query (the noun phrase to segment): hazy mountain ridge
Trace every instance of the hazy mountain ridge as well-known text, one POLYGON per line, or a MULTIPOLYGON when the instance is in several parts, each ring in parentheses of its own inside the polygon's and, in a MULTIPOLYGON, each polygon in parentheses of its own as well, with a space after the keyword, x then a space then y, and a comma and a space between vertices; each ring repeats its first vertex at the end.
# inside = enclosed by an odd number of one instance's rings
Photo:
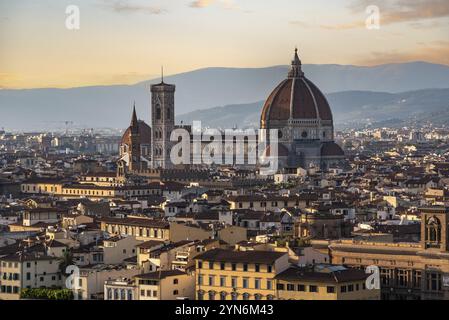
MULTIPOLYGON (((101 86, 61 89, 0 90, 0 126, 9 129, 43 129, 56 126, 56 122, 69 120, 86 127, 110 127, 123 128, 128 125, 133 102, 136 101, 138 116, 148 122, 150 121, 150 101, 149 84, 160 82, 159 78, 130 85, 101 86)), ((263 101, 277 84, 286 77, 288 66, 276 66, 265 68, 207 68, 166 77, 165 82, 177 84, 175 100, 177 114, 185 114, 195 110, 208 109, 214 106, 222 106, 240 104, 251 104, 255 101, 263 101)), ((418 62, 413 63, 393 64, 371 67, 365 67, 334 65, 304 65, 305 74, 325 93, 346 91, 350 90, 387 92, 394 93, 430 88, 442 88, 449 87, 449 66, 418 62)), ((354 96, 354 99, 385 99, 375 94, 371 97, 364 93, 361 97, 354 96)), ((347 105, 351 105, 355 108, 361 104, 347 100, 347 105)), ((339 106, 331 104, 337 116, 339 106)), ((249 116, 243 123, 254 121, 249 116)))
MULTIPOLYGON (((449 122, 449 89, 422 89, 424 90, 411 91, 395 94, 382 92, 362 91, 349 91, 327 94, 326 96, 332 109, 336 126, 341 127, 350 124, 366 124, 374 122, 382 122, 394 119, 398 121, 404 120, 429 121, 440 123, 449 122)), ((260 101, 250 104, 225 106, 196 111, 178 116, 178 120, 190 123, 194 120, 202 121, 203 126, 230 128, 236 125, 240 127, 258 126, 261 110, 265 101, 260 101)))

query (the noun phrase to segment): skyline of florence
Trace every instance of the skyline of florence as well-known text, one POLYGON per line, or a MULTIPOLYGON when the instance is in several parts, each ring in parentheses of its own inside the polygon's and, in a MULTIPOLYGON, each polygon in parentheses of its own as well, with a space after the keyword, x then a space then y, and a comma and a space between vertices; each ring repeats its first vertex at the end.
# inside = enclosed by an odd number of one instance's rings
MULTIPOLYGON (((298 312, 306 301, 398 301, 449 300, 449 4, 447 0, 113 0, 0 0, 0 302, 20 300, 24 303, 52 300, 60 304, 75 300, 121 304, 140 300, 147 308, 156 303, 163 319, 262 317, 281 320, 298 312)), ((134 309, 119 307, 124 312, 134 309)))
POLYGON ((449 3, 440 0, 424 1, 388 1, 340 0, 330 4, 320 0, 314 3, 281 1, 261 3, 253 0, 239 1, 190 1, 186 0, 146 1, 138 0, 126 2, 113 0, 63 1, 56 3, 46 0, 37 4, 27 0, 12 2, 0 1, 0 41, 5 49, 0 52, 0 88, 19 88, 73 87, 94 85, 131 84, 144 80, 158 78, 163 64, 166 76, 208 67, 224 67, 253 68, 286 65, 290 58, 290 53, 296 45, 304 64, 376 65, 381 64, 420 61, 449 65, 449 42, 447 38, 449 23, 449 3), (68 30, 64 24, 67 15, 64 11, 68 5, 78 5, 80 10, 80 30, 68 30), (380 7, 380 30, 368 30, 364 24, 367 18, 366 7, 374 4, 380 7))

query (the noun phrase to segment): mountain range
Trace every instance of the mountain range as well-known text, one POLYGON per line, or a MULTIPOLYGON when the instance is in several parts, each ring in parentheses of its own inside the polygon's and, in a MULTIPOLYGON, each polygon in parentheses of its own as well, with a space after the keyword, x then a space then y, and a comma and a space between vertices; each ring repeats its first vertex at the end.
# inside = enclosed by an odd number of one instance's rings
MULTIPOLYGON (((337 123, 357 121, 361 118, 371 118, 376 121, 398 116, 411 115, 408 106, 417 112, 424 109, 433 110, 448 110, 448 94, 446 90, 435 90, 449 88, 449 66, 420 62, 391 64, 369 67, 346 65, 303 65, 304 73, 327 95, 337 123)), ((139 117, 150 123, 150 101, 149 84, 160 82, 159 78, 130 85, 97 86, 63 89, 26 89, 20 90, 4 89, 0 90, 0 128, 26 130, 50 129, 64 126, 63 121, 72 121, 75 126, 89 128, 125 128, 129 124, 133 102, 135 101, 139 117)), ((163 80, 177 85, 175 98, 177 121, 201 120, 208 114, 215 114, 207 120, 209 126, 215 123, 245 125, 257 123, 262 102, 280 81, 285 78, 288 71, 288 66, 276 66, 265 68, 206 68, 167 77, 163 80), (222 110, 218 106, 226 106, 222 110)))
MULTIPOLYGON (((333 110, 334 120, 337 127, 344 127, 365 126, 373 123, 391 120, 398 124, 408 121, 430 121, 436 123, 449 123, 449 89, 424 89, 399 93, 374 92, 370 91, 347 91, 327 94, 326 96, 333 110)), ((255 127, 259 125, 261 110, 265 101, 254 102, 256 103, 232 105, 196 111, 178 116, 178 120, 188 124, 194 120, 201 121, 203 126, 227 128, 237 127, 255 127)))

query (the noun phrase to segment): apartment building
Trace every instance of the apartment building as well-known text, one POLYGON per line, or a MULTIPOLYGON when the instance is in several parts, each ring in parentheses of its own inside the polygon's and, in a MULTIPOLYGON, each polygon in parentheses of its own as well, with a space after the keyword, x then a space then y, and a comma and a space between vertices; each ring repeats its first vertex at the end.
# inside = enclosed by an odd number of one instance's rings
POLYGON ((168 300, 187 299, 192 300, 195 296, 195 276, 192 274, 186 273, 179 270, 162 270, 154 272, 138 275, 134 278, 137 289, 137 300, 168 300))
POLYGON ((99 299, 103 299, 104 297, 105 282, 111 280, 121 277, 127 278, 131 278, 141 272, 136 268, 126 268, 121 266, 103 265, 97 265, 90 267, 81 267, 79 277, 74 280, 79 282, 74 286, 78 294, 78 298, 84 300, 99 299))
POLYGON ((362 270, 345 268, 344 266, 339 266, 319 264, 308 267, 302 267, 292 266, 275 277, 276 281, 276 298, 282 300, 380 300, 380 289, 369 289, 365 286, 368 275, 362 270))
POLYGON ((125 278, 117 278, 119 279, 105 281, 104 288, 104 300, 137 300, 137 288, 138 288, 133 279, 125 278))
POLYGON ((61 209, 55 208, 35 208, 33 209, 28 209, 24 211, 23 216, 23 226, 32 226, 40 222, 42 223, 46 223, 50 224, 59 222, 62 218, 62 216, 66 211, 61 209))
POLYGON ((272 211, 278 209, 295 207, 304 208, 308 207, 312 202, 317 200, 319 198, 314 194, 299 194, 301 195, 285 196, 271 195, 267 196, 261 195, 241 195, 228 197, 226 200, 230 205, 231 210, 247 209, 257 211, 272 211))
POLYGON ((116 236, 103 240, 103 246, 102 244, 103 254, 103 263, 108 264, 118 264, 122 263, 125 259, 137 256, 136 250, 136 246, 143 242, 143 241, 136 240, 136 236, 116 236))
POLYGON ((195 262, 194 257, 199 254, 207 250, 220 247, 221 245, 219 240, 208 239, 200 241, 198 240, 195 241, 185 240, 173 243, 174 242, 167 242, 163 243, 158 241, 148 241, 141 244, 137 245, 137 265, 145 272, 150 272, 158 270, 168 270, 173 269, 184 271, 190 270, 195 267, 195 262))
POLYGON ((67 183, 61 180, 32 179, 34 180, 27 180, 21 184, 21 191, 23 194, 48 195, 57 196, 66 199, 74 199, 82 197, 95 200, 106 198, 144 197, 145 196, 160 194, 161 192, 161 187, 153 185, 119 186, 114 183, 110 183, 101 181, 82 181, 79 183, 67 183))
POLYGON ((19 299, 21 290, 25 288, 44 288, 61 287, 62 283, 62 277, 59 271, 59 264, 57 258, 45 255, 42 253, 34 252, 30 253, 20 252, 19 253, 8 255, 0 258, 0 300, 15 300, 19 299))
POLYGON ((137 240, 149 241, 150 240, 165 241, 170 239, 170 224, 161 220, 134 217, 132 218, 104 218, 100 219, 102 231, 115 235, 126 235, 135 236, 137 240))
POLYGON ((264 251, 238 251, 219 249, 212 249, 195 257, 196 263, 196 299, 201 300, 272 300, 276 298, 276 291, 275 276, 285 270, 289 267, 288 257, 288 253, 284 252, 264 251))
POLYGON ((24 181, 21 185, 21 192, 24 194, 61 194, 62 190, 63 183, 58 179, 46 179, 37 178, 24 181))

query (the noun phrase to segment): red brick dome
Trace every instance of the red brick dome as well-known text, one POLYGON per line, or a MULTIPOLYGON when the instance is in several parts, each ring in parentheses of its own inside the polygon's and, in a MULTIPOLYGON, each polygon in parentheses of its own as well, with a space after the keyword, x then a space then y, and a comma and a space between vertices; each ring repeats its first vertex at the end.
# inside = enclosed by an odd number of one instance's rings
MULTIPOLYGON (((288 157, 289 153, 288 149, 282 144, 278 144, 277 156, 282 157, 288 157)), ((263 155, 267 157, 270 157, 271 155, 271 145, 269 145, 265 150, 264 154, 263 155)))
POLYGON ((321 151, 321 156, 326 157, 340 157, 344 156, 344 152, 340 146, 334 142, 327 142, 323 144, 321 151))
POLYGON ((262 110, 261 119, 261 127, 266 128, 269 122, 275 120, 279 121, 293 119, 315 119, 332 121, 333 119, 331 110, 328 102, 323 93, 309 80, 305 77, 301 68, 302 66, 296 51, 295 56, 292 62, 292 66, 287 79, 281 82, 268 97, 262 110))
MULTIPOLYGON (((138 127, 139 139, 138 143, 142 145, 145 144, 151 144, 151 127, 141 120, 139 120, 138 122, 137 120, 138 127)), ((130 135, 131 135, 132 126, 129 126, 123 135, 121 141, 121 145, 125 144, 129 146, 131 143, 131 139, 130 135)))

